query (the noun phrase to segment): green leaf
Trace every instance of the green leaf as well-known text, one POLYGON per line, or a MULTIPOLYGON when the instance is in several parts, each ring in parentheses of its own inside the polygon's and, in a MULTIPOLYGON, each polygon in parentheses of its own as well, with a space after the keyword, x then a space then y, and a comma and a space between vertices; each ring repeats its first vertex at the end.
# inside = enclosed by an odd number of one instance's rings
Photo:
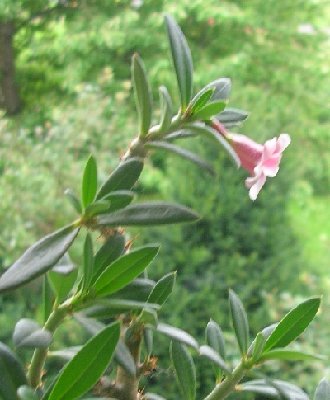
POLYGON ((83 277, 83 281, 82 286, 83 290, 89 288, 92 279, 93 273, 94 263, 93 248, 93 244, 92 239, 90 234, 88 233, 86 236, 84 246, 84 250, 83 277))
POLYGON ((233 290, 229 290, 229 301, 231 316, 235 333, 240 350, 242 355, 246 355, 248 350, 249 330, 248 321, 247 316, 242 303, 239 298, 233 290))
POLYGON ((110 193, 106 196, 103 198, 110 202, 110 206, 108 210, 108 212, 112 212, 125 207, 130 204, 134 197, 135 193, 131 191, 126 190, 123 190, 119 191, 115 191, 110 193))
POLYGON ((224 139, 222 135, 221 135, 214 129, 208 126, 203 123, 198 123, 194 123, 186 126, 185 128, 186 130, 196 134, 197 135, 206 135, 210 137, 211 139, 215 140, 217 144, 224 148, 233 160, 237 167, 241 166, 240 165, 240 161, 239 158, 234 150, 228 142, 224 139))
MULTIPOLYGON (((115 360, 129 375, 134 376, 136 375, 136 369, 134 361, 128 349, 122 340, 119 340, 116 348, 114 356, 115 360)), ((94 335, 98 334, 101 330, 105 328, 105 325, 95 319, 86 317, 80 313, 76 313, 74 316, 77 321, 87 330, 87 332, 94 336, 94 335)), ((75 348, 74 351, 69 352, 68 357, 71 353, 71 359, 75 353, 75 348)))
POLYGON ((0 278, 0 292, 2 292, 16 288, 25 284, 46 272, 55 265, 73 243, 80 229, 70 225, 69 225, 41 239, 32 246, 8 269, 4 273, 0 278))
POLYGON ((11 400, 16 399, 16 392, 19 387, 23 385, 27 384, 27 382, 23 366, 15 354, 11 349, 1 342, 0 343, 0 398, 3 400, 11 400))
POLYGON ((145 327, 143 331, 143 336, 146 349, 149 358, 152 353, 153 349, 153 330, 147 327, 145 327))
POLYGON ((191 335, 184 331, 180 329, 167 324, 162 323, 158 323, 156 330, 156 331, 165 335, 175 341, 177 341, 195 349, 198 351, 199 350, 199 346, 196 340, 191 335))
POLYGON ((195 400, 196 396, 196 369, 192 357, 186 347, 180 343, 176 342, 172 342, 170 348, 171 360, 175 370, 177 380, 182 396, 184 400, 195 400))
POLYGON ((143 167, 143 160, 139 158, 130 158, 120 163, 101 187, 96 196, 97 201, 98 200, 106 196, 111 192, 123 190, 130 190, 138 179, 142 171, 143 167))
POLYGON ((136 301, 143 303, 146 303, 148 297, 151 291, 155 284, 155 281, 149 279, 141 278, 137 278, 119 291, 109 297, 109 299, 118 300, 127 299, 125 300, 136 301))
POLYGON ((192 115, 206 105, 212 96, 214 91, 214 88, 204 88, 200 91, 199 91, 191 101, 188 107, 187 111, 188 115, 192 115))
POLYGON ((120 330, 119 323, 114 323, 101 331, 89 340, 63 369, 50 394, 48 400, 62 400, 78 398, 95 385, 98 380, 102 375, 110 362, 118 342, 120 334, 120 330))
POLYGON ((33 320, 24 318, 17 322, 13 334, 13 341, 15 346, 18 347, 44 348, 47 348, 50 344, 52 340, 52 335, 48 330, 42 329, 38 323, 33 320))
POLYGON ((245 111, 241 110, 232 108, 226 108, 225 110, 220 113, 220 114, 216 116, 220 123, 222 123, 226 128, 230 128, 234 126, 238 125, 242 122, 247 119, 248 115, 249 114, 245 111))
POLYGON ((204 121, 205 120, 209 120, 214 116, 224 110, 226 105, 226 102, 219 100, 221 101, 214 101, 207 104, 203 107, 196 111, 192 116, 194 120, 200 120, 204 121))
POLYGON ((183 158, 192 162, 199 167, 203 169, 212 175, 214 175, 214 171, 212 165, 207 162, 194 153, 188 150, 173 144, 163 141, 153 141, 146 144, 146 147, 160 149, 164 150, 177 155, 183 158))
POLYGON ((103 245, 99 249, 95 256, 94 263, 94 273, 92 278, 92 282, 95 282, 96 280, 106 267, 123 254, 125 247, 125 237, 121 234, 117 232, 110 236, 103 245))
POLYGON ((168 129, 171 125, 173 114, 173 107, 171 98, 166 87, 162 85, 159 89, 160 101, 161 114, 161 118, 159 126, 159 131, 162 132, 167 131, 168 129))
POLYGON ((150 310, 157 310, 161 307, 157 304, 149 303, 147 304, 144 302, 132 300, 112 298, 114 299, 109 298, 102 300, 98 300, 97 304, 85 310, 85 314, 92 317, 99 318, 108 318, 114 315, 131 312, 138 311, 145 309, 150 310))
POLYGON ((171 141, 179 139, 185 139, 193 137, 196 137, 200 132, 192 130, 193 129, 187 128, 182 128, 184 129, 180 129, 169 134, 164 136, 164 139, 167 141, 171 141))
POLYGON ((84 211, 84 216, 88 218, 92 217, 96 215, 104 213, 109 212, 110 206, 111 206, 111 202, 108 200, 102 199, 104 200, 98 200, 93 203, 89 204, 86 208, 85 213, 84 211))
POLYGON ((282 392, 288 400, 309 400, 309 397, 301 389, 294 385, 284 381, 278 380, 273 380, 257 379, 250 381, 246 382, 239 385, 240 391, 249 392, 265 395, 269 397, 276 398, 278 399, 283 398, 282 392))
POLYGON ((145 397, 146 400, 167 400, 163 397, 158 395, 159 394, 151 393, 145 393, 144 397, 145 397))
POLYGON ((82 184, 82 202, 84 209, 94 201, 97 190, 97 164, 95 158, 91 155, 87 161, 84 171, 83 175, 82 184))
POLYGON ((115 212, 110 214, 106 214, 98 217, 97 222, 100 225, 115 226, 132 226, 136 225, 143 226, 167 224, 172 224, 195 221, 199 218, 197 214, 190 209, 183 206, 164 202, 150 202, 146 203, 142 203, 128 206, 124 209, 115 212))
POLYGON ((211 320, 210 320, 207 325, 205 331, 206 340, 207 344, 217 352, 224 360, 225 358, 225 344, 224 337, 222 331, 220 327, 215 321, 211 320))
POLYGON ((158 253, 159 246, 153 245, 148 245, 135 250, 127 254, 122 256, 107 267, 96 281, 92 289, 94 290, 95 296, 99 297, 108 295, 118 291, 129 283, 135 278, 148 266, 158 253))
POLYGON ((294 350, 288 350, 280 348, 272 350, 271 350, 261 355, 257 360, 261 362, 269 360, 278 360, 299 361, 320 360, 324 359, 324 357, 303 352, 294 350))
POLYGON ((77 212, 79 214, 83 213, 82 212, 82 207, 80 202, 78 198, 73 191, 73 190, 68 188, 68 189, 65 190, 64 193, 67 197, 73 207, 77 212))
POLYGON ((116 348, 115 355, 115 360, 129 375, 133 377, 136 376, 136 368, 134 360, 129 350, 125 344, 122 340, 119 340, 119 341, 116 348))
POLYGON ((202 345, 199 350, 199 354, 203 357, 207 358, 223 370, 230 374, 231 372, 230 370, 221 356, 211 347, 207 345, 202 345))
POLYGON ((17 391, 17 393, 19 400, 38 400, 39 398, 35 391, 30 387, 26 385, 22 385, 17 391))
POLYGON ((259 360, 264 348, 266 341, 266 337, 261 333, 263 332, 259 332, 256 337, 251 346, 249 349, 248 354, 249 354, 251 348, 252 356, 252 360, 255 362, 259 360))
POLYGON ((77 274, 78 272, 66 253, 53 268, 47 273, 47 277, 55 295, 59 303, 60 302, 64 301, 70 292, 77 278, 77 274))
POLYGON ((213 94, 211 98, 212 102, 213 101, 221 100, 224 101, 228 100, 230 95, 231 89, 231 82, 230 78, 220 78, 205 86, 204 90, 211 89, 212 87, 213 91, 213 94))
POLYGON ((139 130, 141 137, 147 134, 151 123, 152 103, 152 99, 150 87, 147 77, 143 61, 138 54, 134 54, 132 60, 132 85, 133 83, 135 102, 139 117, 139 130))
POLYGON ((176 279, 176 272, 172 272, 162 277, 156 284, 153 288, 148 298, 148 303, 155 303, 161 305, 163 305, 171 293, 172 293, 173 289, 176 279))
POLYGON ((314 297, 316 298, 311 298, 303 302, 293 309, 280 321, 267 340, 264 350, 265 352, 273 348, 281 347, 285 347, 298 337, 307 327, 314 318, 319 308, 321 299, 318 297, 314 297))
POLYGON ((156 328, 158 324, 158 316, 155 310, 151 308, 144 308, 139 316, 137 320, 143 324, 143 325, 150 326, 156 328))
POLYGON ((174 19, 170 16, 165 16, 165 21, 172 54, 172 58, 175 69, 181 100, 181 111, 184 112, 191 99, 193 82, 193 65, 190 50, 184 35, 174 19))
POLYGON ((319 383, 317 387, 314 395, 313 400, 329 400, 330 398, 330 382, 325 378, 323 378, 319 383))
POLYGON ((49 351, 48 354, 49 357, 57 358, 61 360, 62 361, 68 361, 72 359, 78 352, 82 347, 83 346, 73 346, 71 347, 63 348, 63 349, 55 351, 49 351))

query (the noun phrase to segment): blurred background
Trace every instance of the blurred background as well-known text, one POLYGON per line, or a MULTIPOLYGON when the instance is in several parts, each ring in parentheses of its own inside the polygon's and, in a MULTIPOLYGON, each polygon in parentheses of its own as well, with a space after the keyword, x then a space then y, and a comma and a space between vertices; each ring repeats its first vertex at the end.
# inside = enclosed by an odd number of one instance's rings
MULTIPOLYGON (((323 0, 166 0, 100 0, 52 1, 0 0, 0 268, 8 266, 36 239, 76 217, 63 193, 68 186, 79 193, 82 168, 90 152, 97 156, 101 179, 110 172, 136 132, 136 116, 130 80, 130 60, 133 52, 139 52, 145 62, 152 83, 157 119, 158 85, 165 84, 177 101, 175 82, 163 20, 163 13, 171 13, 181 26, 192 49, 195 72, 195 91, 217 77, 229 77, 234 81, 230 106, 252 112, 240 131, 260 142, 284 132, 291 134, 292 142, 284 157, 278 177, 268 182, 256 202, 250 202, 244 184, 245 172, 236 170, 226 155, 207 142, 194 140, 189 146, 212 162, 218 173, 214 179, 174 157, 156 153, 149 159, 138 187, 139 199, 152 198, 172 200, 191 206, 204 217, 195 225, 131 231, 136 244, 147 241, 159 241, 162 245, 161 254, 150 270, 150 277, 157 278, 166 271, 178 270, 178 284, 163 313, 163 320, 181 327, 202 340, 209 317, 221 324, 227 338, 229 359, 234 361, 238 356, 228 319, 227 290, 232 287, 244 301, 249 314, 252 334, 281 317, 291 307, 307 296, 323 294, 323 307, 317 319, 296 346, 305 350, 330 356, 330 312, 329 235, 330 229, 329 192, 329 127, 330 3, 323 0)), ((0 298, 0 340, 11 344, 11 332, 17 320, 24 316, 39 316, 41 287, 37 281, 28 287, 0 298)), ((329 362, 274 363, 265 370, 272 376, 298 384, 310 393, 321 378, 330 374, 329 362)), ((169 400, 178 399, 167 357, 168 343, 158 340, 154 351, 159 358, 159 368, 145 384, 146 391, 157 391, 166 395, 169 400)), ((84 333, 72 322, 62 328, 57 337, 57 345, 72 345, 83 338, 84 333)), ((199 397, 211 389, 212 372, 208 364, 198 362, 199 397)), ((71 255, 78 264, 80 248, 78 243, 71 255)))

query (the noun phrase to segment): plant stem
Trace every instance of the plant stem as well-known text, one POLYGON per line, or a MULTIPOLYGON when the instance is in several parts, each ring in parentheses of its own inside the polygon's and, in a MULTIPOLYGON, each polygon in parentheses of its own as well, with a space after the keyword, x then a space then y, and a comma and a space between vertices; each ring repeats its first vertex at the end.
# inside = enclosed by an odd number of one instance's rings
POLYGON ((228 395, 234 391, 236 386, 244 376, 247 368, 243 360, 235 369, 232 374, 225 378, 224 381, 217 385, 213 390, 204 400, 220 400, 225 399, 228 395))
MULTIPOLYGON (((28 379, 32 387, 35 388, 39 387, 41 384, 44 366, 48 351, 48 348, 37 348, 34 352, 29 369, 28 374, 28 379)), ((49 331, 49 332, 53 333, 63 320, 68 312, 68 305, 63 304, 53 310, 45 324, 44 329, 49 331)))
MULTIPOLYGON (((139 392, 139 380, 138 373, 134 376, 132 376, 125 371, 121 366, 118 366, 116 376, 115 385, 118 391, 118 400, 138 400, 139 392)), ((132 356, 137 370, 138 370, 140 362, 140 349, 142 337, 141 325, 137 324, 127 328, 123 322, 121 328, 121 336, 130 352, 132 356)))

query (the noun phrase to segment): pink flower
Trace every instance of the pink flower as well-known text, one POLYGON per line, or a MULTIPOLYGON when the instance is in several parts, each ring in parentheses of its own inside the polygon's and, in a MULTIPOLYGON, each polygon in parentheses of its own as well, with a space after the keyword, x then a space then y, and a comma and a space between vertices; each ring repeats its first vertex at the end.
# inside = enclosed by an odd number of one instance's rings
POLYGON ((240 160, 242 167, 246 169, 252 176, 246 179, 245 184, 248 189, 251 200, 255 200, 266 181, 266 177, 273 177, 277 174, 283 151, 287 148, 291 140, 289 134, 282 134, 277 138, 273 138, 267 141, 262 145, 255 142, 251 139, 244 135, 225 132, 225 136, 230 143, 237 154, 240 160))
POLYGON ((213 120, 211 126, 231 144, 238 157, 242 167, 246 169, 252 176, 246 179, 245 184, 248 189, 251 200, 255 200, 266 181, 266 177, 273 177, 277 174, 283 151, 287 148, 291 141, 289 134, 282 134, 277 138, 273 138, 267 141, 263 145, 255 142, 246 136, 241 134, 229 133, 219 121, 213 120))

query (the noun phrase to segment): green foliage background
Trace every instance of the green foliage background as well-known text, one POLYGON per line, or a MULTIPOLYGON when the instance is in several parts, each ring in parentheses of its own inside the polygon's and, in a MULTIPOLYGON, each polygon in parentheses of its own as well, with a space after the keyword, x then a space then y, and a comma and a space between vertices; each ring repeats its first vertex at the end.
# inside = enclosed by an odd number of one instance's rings
MULTIPOLYGON (((164 312, 164 320, 176 324, 201 338, 209 316, 219 322, 228 332, 227 288, 234 288, 244 300, 250 314, 253 333, 278 317, 302 296, 324 293, 323 311, 311 331, 307 332, 301 345, 317 352, 330 354, 327 338, 329 334, 329 274, 327 266, 329 240, 328 179, 327 171, 329 132, 329 117, 326 88, 330 86, 327 59, 329 55, 329 6, 323 1, 251 0, 247 1, 189 0, 175 1, 145 0, 140 8, 133 8, 131 1, 86 1, 46 19, 35 19, 20 30, 15 37, 17 56, 17 76, 24 102, 24 111, 13 119, 0 119, 0 253, 3 266, 9 265, 25 247, 43 234, 59 226, 74 215, 62 192, 69 186, 79 193, 81 169, 89 153, 97 155, 101 173, 107 174, 136 132, 136 118, 130 81, 130 58, 137 50, 144 59, 153 86, 154 100, 157 105, 157 87, 164 83, 174 96, 176 90, 163 23, 163 12, 172 14, 180 24, 191 46, 195 67, 195 90, 219 76, 230 76, 234 85, 230 105, 251 111, 251 116, 240 131, 261 142, 282 132, 289 132, 293 141, 285 155, 279 176, 267 184, 257 202, 251 204, 243 184, 245 172, 236 170, 225 154, 221 154, 208 143, 188 144, 214 164, 218 173, 215 179, 172 157, 156 153, 146 167, 139 189, 141 197, 174 199, 197 209, 204 218, 197 224, 180 228, 158 228, 133 236, 136 243, 152 239, 163 243, 161 254, 149 275, 156 277, 169 270, 178 270, 178 285, 164 312), (301 33, 303 26, 313 29, 311 33, 301 33)), ((23 315, 38 313, 39 285, 33 284, 34 295, 25 303, 24 291, 1 299, 0 340, 7 340, 16 320, 23 315)), ((309 391, 323 375, 330 372, 326 363, 272 366, 276 377, 290 379, 309 391)), ((148 390, 164 376, 167 397, 175 399, 163 342, 157 348, 161 368, 146 384, 148 390)), ((198 369, 201 377, 200 393, 206 393, 210 376, 204 364, 198 369)), ((2 18, 22 18, 22 9, 4 7, 0 11, 2 18)), ((72 343, 77 337, 64 331, 58 340, 72 343)), ((230 358, 236 357, 232 338, 228 335, 230 358)))

